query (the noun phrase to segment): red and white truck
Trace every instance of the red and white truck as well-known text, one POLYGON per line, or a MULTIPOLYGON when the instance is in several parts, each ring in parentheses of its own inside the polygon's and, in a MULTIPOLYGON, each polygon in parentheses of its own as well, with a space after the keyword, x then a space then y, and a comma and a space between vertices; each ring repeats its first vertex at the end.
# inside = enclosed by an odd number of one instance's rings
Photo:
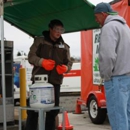
POLYGON ((69 73, 65 73, 64 76, 63 82, 61 86, 61 93, 64 92, 74 92, 72 93, 76 92, 80 92, 81 90, 81 63, 79 62, 77 63, 73 63, 73 65, 71 71, 69 73))

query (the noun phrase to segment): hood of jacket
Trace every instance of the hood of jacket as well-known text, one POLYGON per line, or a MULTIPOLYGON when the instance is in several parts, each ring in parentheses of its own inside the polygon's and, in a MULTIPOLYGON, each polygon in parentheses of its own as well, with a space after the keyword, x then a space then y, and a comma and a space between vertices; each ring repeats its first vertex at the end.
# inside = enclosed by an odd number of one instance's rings
POLYGON ((118 15, 108 15, 108 16, 105 21, 104 24, 104 25, 112 21, 118 21, 122 23, 122 24, 126 24, 126 22, 124 18, 118 15))
POLYGON ((61 36, 56 40, 58 41, 53 41, 50 37, 50 32, 48 31, 43 31, 42 33, 45 39, 46 40, 51 43, 55 44, 60 43, 64 43, 64 41, 62 37, 61 36))

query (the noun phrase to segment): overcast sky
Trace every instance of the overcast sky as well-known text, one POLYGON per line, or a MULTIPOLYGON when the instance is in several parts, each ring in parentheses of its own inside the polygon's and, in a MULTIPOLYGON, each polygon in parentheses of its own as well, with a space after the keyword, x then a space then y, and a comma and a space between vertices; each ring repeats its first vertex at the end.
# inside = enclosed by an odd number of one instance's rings
MULTIPOLYGON (((16 55, 18 51, 22 51, 20 52, 24 51, 27 54, 29 50, 29 48, 31 45, 33 41, 33 38, 29 37, 30 36, 26 34, 16 28, 12 26, 6 22, 4 22, 4 38, 5 36, 6 40, 9 40, 14 41, 14 55, 16 55)), ((76 57, 80 57, 80 32, 75 32, 77 33, 72 33, 64 34, 62 35, 64 39, 64 40, 68 45, 69 43, 70 48, 71 56, 76 57)), ((95 5, 98 3, 103 2, 101 1, 108 2, 113 1, 111 0, 88 0, 95 5)))

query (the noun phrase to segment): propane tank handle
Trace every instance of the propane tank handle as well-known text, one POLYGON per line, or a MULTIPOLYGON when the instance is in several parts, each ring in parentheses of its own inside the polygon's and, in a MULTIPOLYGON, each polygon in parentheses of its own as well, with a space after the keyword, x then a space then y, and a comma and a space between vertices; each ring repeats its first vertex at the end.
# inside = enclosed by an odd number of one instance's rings
POLYGON ((48 75, 35 75, 34 80, 36 81, 34 82, 38 82, 47 83, 48 81, 48 75))

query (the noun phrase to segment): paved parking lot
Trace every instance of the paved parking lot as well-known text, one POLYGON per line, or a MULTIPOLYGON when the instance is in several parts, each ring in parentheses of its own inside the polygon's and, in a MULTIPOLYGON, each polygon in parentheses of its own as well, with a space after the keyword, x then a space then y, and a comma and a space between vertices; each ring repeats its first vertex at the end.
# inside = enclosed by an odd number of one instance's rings
MULTIPOLYGON (((69 112, 67 115, 68 115, 68 117, 70 125, 72 125, 74 130, 111 130, 110 125, 108 119, 105 119, 107 120, 103 123, 105 124, 97 125, 93 124, 90 119, 87 112, 82 112, 85 114, 74 114, 69 112)), ((59 117, 59 121, 61 125, 62 118, 62 115, 60 113, 59 117)))
MULTIPOLYGON (((68 115, 69 121, 71 125, 73 125, 74 130, 111 130, 111 128, 108 120, 107 118, 105 122, 103 123, 105 124, 100 125, 96 125, 92 123, 88 115, 88 113, 86 108, 84 105, 82 108, 84 114, 73 114, 73 113, 75 110, 76 103, 76 99, 80 97, 78 96, 63 96, 65 97, 61 97, 60 104, 62 106, 69 112, 68 115), (87 111, 84 111, 85 110, 87 111)), ((62 117, 60 113, 59 118, 60 122, 62 120, 61 117, 62 117)))
MULTIPOLYGON (((97 125, 93 124, 90 119, 88 115, 88 112, 87 111, 83 111, 83 114, 73 114, 73 112, 68 112, 67 114, 68 120, 70 124, 71 125, 73 126, 73 130, 111 130, 110 125, 108 119, 105 119, 107 120, 103 123, 105 124, 97 125)), ((61 124, 62 120, 62 114, 59 114, 59 125, 61 124)), ((16 107, 15 109, 15 116, 19 117, 18 116, 18 112, 16 107)))
MULTIPOLYGON (((111 130, 110 125, 108 120, 107 118, 105 122, 103 123, 105 124, 97 125, 93 124, 90 119, 88 115, 88 114, 87 110, 83 107, 83 112, 82 110, 83 114, 73 114, 73 113, 75 109, 75 103, 78 96, 76 97, 72 97, 74 96, 68 97, 68 96, 66 97, 61 97, 61 103, 60 105, 64 107, 66 111, 67 109, 68 113, 68 117, 70 125, 74 126, 73 127, 73 130, 111 130)), ((15 107, 15 119, 18 119, 18 107, 15 107)), ((59 114, 59 124, 61 124, 62 120, 62 114, 59 114)))

